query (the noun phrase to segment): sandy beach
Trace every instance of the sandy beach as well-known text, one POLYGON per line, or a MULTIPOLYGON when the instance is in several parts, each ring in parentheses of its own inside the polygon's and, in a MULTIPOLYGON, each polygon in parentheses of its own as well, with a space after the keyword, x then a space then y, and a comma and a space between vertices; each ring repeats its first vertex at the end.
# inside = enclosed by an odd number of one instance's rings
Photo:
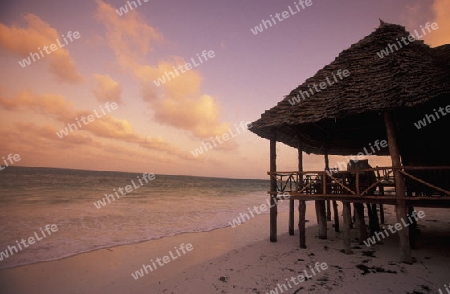
MULTIPOLYGON (((416 262, 412 265, 398 263, 398 239, 394 234, 373 247, 352 243, 354 254, 346 255, 342 253, 342 233, 335 233, 329 221, 328 240, 319 240, 316 236, 318 231, 316 226, 307 227, 307 249, 298 249, 298 236, 289 236, 287 232, 287 213, 279 213, 279 238, 277 243, 268 242, 268 215, 261 215, 242 225, 235 228, 230 227, 202 233, 183 234, 142 243, 99 250, 56 261, 33 264, 0 271, 0 281, 3 293, 271 293, 306 293, 439 293, 439 288, 445 293, 444 285, 448 285, 448 273, 450 269, 450 255, 446 249, 450 243, 448 222, 444 210, 432 209, 422 209, 427 216, 417 224, 421 232, 418 249, 412 252, 416 262), (131 274, 158 257, 166 256, 170 250, 183 244, 192 244, 193 250, 135 280, 131 274), (300 275, 306 276, 302 282, 291 279, 300 275), (319 266, 326 262, 326 270, 319 266), (320 272, 315 269, 318 261, 320 272)), ((395 224, 395 218, 389 206, 386 210, 386 224, 395 224)))

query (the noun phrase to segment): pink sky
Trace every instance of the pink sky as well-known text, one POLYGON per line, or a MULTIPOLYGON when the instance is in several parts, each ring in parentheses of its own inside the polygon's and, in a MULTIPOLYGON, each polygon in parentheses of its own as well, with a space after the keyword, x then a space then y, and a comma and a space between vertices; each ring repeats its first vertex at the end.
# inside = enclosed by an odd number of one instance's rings
MULTIPOLYGON (((133 10, 121 16, 116 12, 127 1, 44 1, 18 1, 0 4, 0 61, 2 70, 0 74, 0 158, 19 153, 21 158, 17 165, 175 174, 244 178, 267 178, 269 142, 246 130, 236 134, 239 123, 257 120, 261 113, 273 106, 294 88, 331 61, 343 50, 372 32, 379 24, 379 17, 387 22, 401 24, 411 31, 428 22, 437 22, 440 28, 426 37, 424 41, 432 46, 450 43, 450 0, 438 0, 361 1, 355 0, 326 1, 312 0, 312 5, 256 35, 250 31, 263 20, 294 7, 294 1, 208 1, 204 0, 182 1, 143 1, 133 10), (113 101, 119 106, 60 139, 55 133, 72 123, 99 111, 113 101), (153 81, 167 72, 191 62, 194 57, 193 67, 158 87, 153 81), (214 138, 231 132, 227 141, 198 156, 194 156, 191 151, 214 138), (22 68, 18 62, 49 46, 39 59, 22 68), (214 52, 214 58, 197 57, 205 50, 214 52), (79 38, 68 39, 68 31, 79 33, 79 38), (64 45, 48 49, 58 40, 64 45)), ((279 144, 279 170, 297 170, 296 150, 279 144)), ((305 169, 323 170, 323 157, 305 156, 305 169)), ((372 165, 390 164, 386 158, 369 158, 372 165)), ((344 159, 332 156, 329 161, 331 166, 344 159)))

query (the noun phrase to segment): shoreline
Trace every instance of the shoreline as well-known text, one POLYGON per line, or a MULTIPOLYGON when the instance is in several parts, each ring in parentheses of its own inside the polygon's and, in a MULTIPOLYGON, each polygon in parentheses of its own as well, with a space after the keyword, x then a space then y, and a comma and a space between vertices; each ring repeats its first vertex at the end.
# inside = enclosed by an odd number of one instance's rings
MULTIPOLYGON (((112 249, 121 247, 128 246, 138 245, 143 243, 152 242, 168 238, 191 234, 200 234, 212 232, 217 230, 221 230, 229 228, 233 229, 237 227, 242 227, 249 224, 253 219, 260 216, 259 214, 248 220, 244 221, 239 225, 234 224, 232 225, 228 224, 222 227, 217 227, 201 231, 192 231, 180 232, 169 235, 154 237, 150 239, 137 241, 133 241, 128 243, 108 245, 80 252, 75 253, 71 253, 60 257, 49 258, 48 260, 43 260, 35 261, 27 263, 21 263, 10 266, 4 267, 0 267, 0 271, 5 270, 14 269, 20 267, 33 265, 63 260, 68 258, 72 258, 80 255, 87 254, 102 250, 107 250, 112 251, 112 249)), ((288 213, 283 211, 284 212, 278 212, 279 215, 288 213)), ((19 254, 16 253, 6 258, 19 254)), ((262 215, 266 215, 267 218, 269 214, 260 214, 262 215)), ((308 227, 308 222, 306 226, 308 227)))
MULTIPOLYGON (((110 275, 117 276, 117 283, 125 286, 119 293, 125 293, 131 289, 135 289, 129 293, 136 293, 140 287, 144 285, 148 286, 162 281, 181 273, 189 268, 251 244, 266 239, 269 243, 269 234, 267 226, 268 215, 258 215, 253 219, 235 228, 229 226, 202 232, 183 233, 142 242, 99 249, 66 257, 56 260, 33 263, 0 270, 0 284, 13 293, 63 293, 66 286, 72 288, 76 285, 74 278, 89 284, 105 283, 110 275), (179 258, 164 267, 158 268, 151 276, 147 275, 137 281, 132 278, 131 274, 150 261, 154 257, 162 256, 175 246, 182 243, 192 243, 195 249, 184 258, 179 258), (64 281, 59 288, 55 286, 54 281, 64 281), (30 283, 24 284, 22 279, 25 275, 30 283), (61 271, 61 269, 70 269, 70 275, 61 271), (93 280, 92 276, 100 277, 100 280, 93 280), (104 268, 98 265, 106 262, 104 268), (253 234, 248 234, 249 230, 253 230, 253 234), (86 269, 81 265, 86 265, 86 269)), ((99 289, 95 289, 92 293, 111 293, 111 289, 103 284, 99 289), (101 292, 102 287, 106 287, 105 291, 101 292)), ((279 213, 279 228, 281 229, 282 218, 286 220, 286 231, 287 229, 287 212, 279 213)), ((87 293, 80 290, 73 293, 87 293)), ((113 280, 108 282, 117 285, 113 280)), ((114 286, 113 291, 118 289, 114 286)))
MULTIPOLYGON (((413 255, 416 260, 412 266, 398 262, 399 254, 398 238, 395 234, 383 240, 383 244, 376 244, 370 248, 353 241, 356 230, 352 230, 352 245, 354 254, 346 256, 343 252, 342 232, 336 234, 328 221, 328 240, 317 239, 318 228, 315 223, 313 209, 309 209, 307 217, 310 221, 306 233, 306 249, 298 249, 298 231, 296 227, 295 236, 288 235, 288 212, 278 213, 278 243, 269 242, 269 215, 260 215, 236 228, 228 227, 200 233, 185 233, 129 245, 118 246, 80 254, 59 260, 38 263, 0 270, 0 283, 6 293, 204 293, 268 293, 284 283, 288 286, 286 280, 298 275, 318 262, 327 264, 328 268, 298 285, 289 284, 290 288, 282 293, 300 293, 293 291, 304 290, 313 293, 331 292, 336 293, 375 293, 392 291, 398 293, 400 289, 406 292, 434 293, 448 283, 446 275, 450 270, 450 254, 446 251, 450 243, 450 227, 446 220, 445 209, 426 209, 426 218, 418 224, 423 234, 418 243, 419 250, 413 250, 413 255), (166 255, 168 251, 183 243, 192 243, 194 248, 190 253, 182 256, 136 280, 130 275, 155 258, 166 255)), ((386 208, 386 224, 394 224, 396 220, 391 208, 386 208)))

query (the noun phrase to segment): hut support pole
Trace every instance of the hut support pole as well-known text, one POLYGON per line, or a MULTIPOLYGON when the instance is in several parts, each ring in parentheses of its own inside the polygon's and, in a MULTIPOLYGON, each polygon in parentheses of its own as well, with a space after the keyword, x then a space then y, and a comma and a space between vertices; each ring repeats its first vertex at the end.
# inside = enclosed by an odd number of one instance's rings
MULTIPOLYGON (((339 223, 338 206, 337 201, 333 200, 332 203, 334 220, 334 224, 335 232, 340 232, 339 223)), ((331 222, 331 213, 330 202, 331 201, 327 200, 327 220, 330 220, 331 222)), ((326 153, 325 156, 325 168, 329 173, 329 160, 328 153, 326 153)))
POLYGON ((368 234, 364 216, 364 207, 363 203, 354 203, 354 210, 356 222, 356 226, 358 230, 359 245, 360 244, 361 245, 365 244, 363 242, 369 237, 368 234))
MULTIPOLYGON (((396 193, 396 197, 400 198, 404 198, 406 194, 406 190, 404 178, 400 172, 401 164, 400 155, 396 137, 396 130, 393 118, 391 113, 386 111, 384 114, 384 118, 388 142, 389 150, 394 170, 394 176, 396 193)), ((400 243, 400 257, 401 261, 408 264, 412 264, 411 248, 409 242, 409 229, 404 229, 399 231, 398 232, 400 243)), ((397 199, 396 204, 396 212, 397 222, 401 223, 407 219, 407 212, 405 200, 397 199)))
MULTIPOLYGON (((330 200, 326 200, 326 219, 327 221, 331 221, 331 205, 330 200)), ((329 160, 328 153, 325 153, 324 158, 325 156, 325 170, 328 171, 329 171, 329 160)), ((325 174, 325 176, 325 181, 327 178, 325 174)))
MULTIPOLYGON (((327 219, 326 204, 326 200, 316 200, 315 203, 316 209, 316 213, 319 229, 319 239, 327 239, 327 219)), ((326 194, 327 191, 326 186, 326 172, 324 172, 321 178, 322 184, 322 191, 317 191, 317 193, 321 193, 326 194)), ((325 161, 327 161, 327 157, 326 156, 325 161)))
MULTIPOLYGON (((277 242, 277 204, 276 200, 277 196, 277 181, 275 175, 271 175, 270 180, 270 190, 273 194, 270 195, 270 202, 271 206, 270 211, 270 242, 277 242)), ((276 134, 274 131, 270 140, 270 172, 275 173, 277 168, 276 167, 276 134)))
MULTIPOLYGON (((298 209, 299 213, 299 221, 298 225, 299 231, 299 242, 300 248, 306 248, 306 237, 305 233, 306 229, 306 203, 304 200, 300 200, 298 209)), ((299 147, 298 150, 298 168, 299 172, 303 172, 303 155, 302 151, 299 147)), ((303 176, 301 173, 299 176, 299 187, 300 189, 303 182, 303 176)))
POLYGON ((300 199, 298 208, 299 210, 299 225, 298 223, 299 229, 299 238, 300 248, 307 248, 306 245, 306 234, 305 236, 306 228, 306 219, 305 221, 306 215, 306 205, 305 201, 301 200, 300 199))
MULTIPOLYGON (((294 214, 295 208, 295 202, 294 200, 290 200, 289 203, 289 235, 294 235, 294 224, 295 212, 294 214)), ((298 150, 298 170, 301 171, 302 171, 303 158, 302 157, 302 152, 299 148, 298 150)), ((300 177, 300 181, 301 183, 302 176, 301 174, 300 177)), ((299 211, 300 213, 300 209, 299 207, 299 211)))
MULTIPOLYGON (((337 201, 333 200, 332 203, 333 207, 334 223, 335 232, 339 232, 340 230, 339 220, 338 207, 337 201)), ((351 216, 351 211, 350 214, 351 216)))
POLYGON ((326 219, 327 221, 331 221, 331 202, 330 200, 326 200, 326 219))
MULTIPOLYGON (((380 220, 381 224, 385 224, 385 221, 384 208, 383 204, 380 204, 380 220)), ((384 186, 382 185, 379 186, 380 195, 382 196, 386 195, 384 193, 384 186)))
POLYGON ((294 213, 295 209, 295 205, 294 200, 289 200, 289 235, 293 236, 294 234, 294 219, 295 215, 294 213))
MULTIPOLYGON (((325 200, 316 200, 319 223, 319 239, 326 239, 327 237, 327 216, 326 209, 325 200)), ((323 172, 322 177, 322 191, 318 191, 319 193, 321 192, 326 195, 326 187, 327 183, 325 182, 327 181, 326 172, 323 172)))
POLYGON ((327 239, 327 228, 325 200, 318 200, 317 202, 316 200, 318 210, 319 226, 319 239, 327 239))
POLYGON ((343 224, 344 228, 343 232, 344 250, 346 254, 351 254, 353 253, 351 249, 351 235, 350 231, 351 227, 351 207, 349 202, 343 201, 343 218, 344 222, 343 224))

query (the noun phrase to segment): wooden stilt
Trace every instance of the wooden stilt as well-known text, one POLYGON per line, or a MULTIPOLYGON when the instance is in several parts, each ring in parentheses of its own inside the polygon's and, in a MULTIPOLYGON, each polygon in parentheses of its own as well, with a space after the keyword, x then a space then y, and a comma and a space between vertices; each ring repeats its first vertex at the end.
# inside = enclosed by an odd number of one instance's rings
MULTIPOLYGON (((326 201, 324 200, 318 200, 320 201, 316 201, 316 212, 318 221, 319 229, 319 238, 322 239, 327 239, 327 226, 326 205, 326 201)), ((326 173, 324 173, 321 178, 322 183, 322 187, 319 189, 318 193, 321 193, 325 194, 327 189, 326 188, 326 173)))
POLYGON ((294 219, 295 201, 293 200, 289 200, 289 235, 293 236, 294 234, 294 219))
POLYGON ((326 219, 327 221, 331 221, 331 202, 330 200, 326 200, 326 219))
POLYGON ((364 213, 364 205, 361 203, 355 203, 354 206, 356 222, 356 226, 358 230, 358 234, 359 244, 361 245, 365 244, 362 242, 365 241, 368 237, 367 227, 365 222, 364 213))
POLYGON ((339 221, 339 217, 338 206, 337 201, 333 200, 332 202, 333 206, 334 224, 335 232, 339 232, 340 230, 339 221))
MULTIPOLYGON (((410 240, 410 245, 411 249, 415 249, 417 248, 416 243, 418 230, 417 227, 417 222, 414 217, 411 217, 412 223, 410 225, 408 228, 409 228, 410 240)), ((413 215, 414 208, 413 206, 409 206, 408 209, 408 214, 411 216, 413 215)))
POLYGON ((300 248, 307 248, 306 245, 306 238, 305 234, 306 230, 306 219, 305 221, 306 215, 306 205, 305 201, 299 201, 299 208, 298 206, 299 214, 299 225, 298 223, 299 231, 299 240, 300 248))
POLYGON ((346 254, 351 254, 353 253, 351 249, 351 234, 350 230, 351 226, 351 207, 349 202, 342 202, 343 204, 343 225, 344 227, 343 232, 344 250, 346 254))
POLYGON ((377 232, 381 230, 380 224, 377 211, 377 204, 372 204, 373 220, 374 226, 374 230, 377 232))
MULTIPOLYGON (((331 202, 330 200, 326 200, 326 219, 327 221, 331 221, 331 202)), ((329 171, 329 159, 327 151, 324 156, 325 158, 325 170, 328 171, 329 171)), ((324 180, 328 179, 327 178, 327 176, 325 174, 324 180)), ((327 192, 329 191, 324 191, 327 192)))
POLYGON ((318 201, 315 201, 315 204, 316 218, 318 226, 320 224, 320 220, 319 218, 320 212, 319 205, 320 205, 318 201))
POLYGON ((353 205, 353 214, 351 214, 352 216, 351 222, 350 226, 352 230, 356 224, 356 208, 354 202, 353 205))
MULTIPOLYGON (((307 248, 306 245, 306 202, 304 201, 299 201, 299 208, 298 206, 299 214, 299 221, 298 225, 299 229, 299 244, 300 248, 307 248)), ((299 144, 298 149, 298 171, 301 172, 303 171, 303 153, 299 144)), ((303 183, 303 175, 300 175, 300 179, 301 186, 303 183)), ((301 188, 303 187, 298 187, 301 188)))
MULTIPOLYGON (((276 203, 277 191, 277 184, 275 176, 271 176, 270 181, 270 188, 272 193, 270 199, 271 206, 270 211, 270 242, 277 242, 277 207, 276 203)), ((270 172, 276 172, 276 134, 274 130, 272 133, 272 137, 270 140, 270 172)))
POLYGON ((372 237, 375 233, 376 232, 380 231, 380 227, 377 210, 376 204, 373 204, 367 203, 367 207, 369 219, 370 236, 371 235, 372 237))
POLYGON ((327 225, 326 216, 325 201, 323 200, 319 200, 321 201, 317 201, 319 217, 319 239, 327 239, 327 225))
MULTIPOLYGON (((384 208, 383 204, 380 204, 380 222, 381 224, 385 224, 385 221, 384 208)), ((384 187, 381 183, 378 187, 380 196, 384 196, 385 195, 384 191, 384 187)), ((377 171, 378 173, 380 172, 378 171, 377 171)), ((379 174, 378 175, 379 177, 379 174)))
MULTIPOLYGON (((399 149, 396 137, 396 130, 393 118, 391 113, 386 111, 384 115, 388 145, 394 171, 395 186, 396 196, 402 198, 406 196, 406 187, 404 178, 400 172, 401 164, 399 149)), ((400 242, 400 260, 405 263, 412 264, 411 248, 409 242, 409 230, 403 230, 398 231, 400 242)), ((407 222, 407 212, 405 200, 397 199, 396 204, 396 210, 397 222, 402 223, 402 219, 407 222)))

